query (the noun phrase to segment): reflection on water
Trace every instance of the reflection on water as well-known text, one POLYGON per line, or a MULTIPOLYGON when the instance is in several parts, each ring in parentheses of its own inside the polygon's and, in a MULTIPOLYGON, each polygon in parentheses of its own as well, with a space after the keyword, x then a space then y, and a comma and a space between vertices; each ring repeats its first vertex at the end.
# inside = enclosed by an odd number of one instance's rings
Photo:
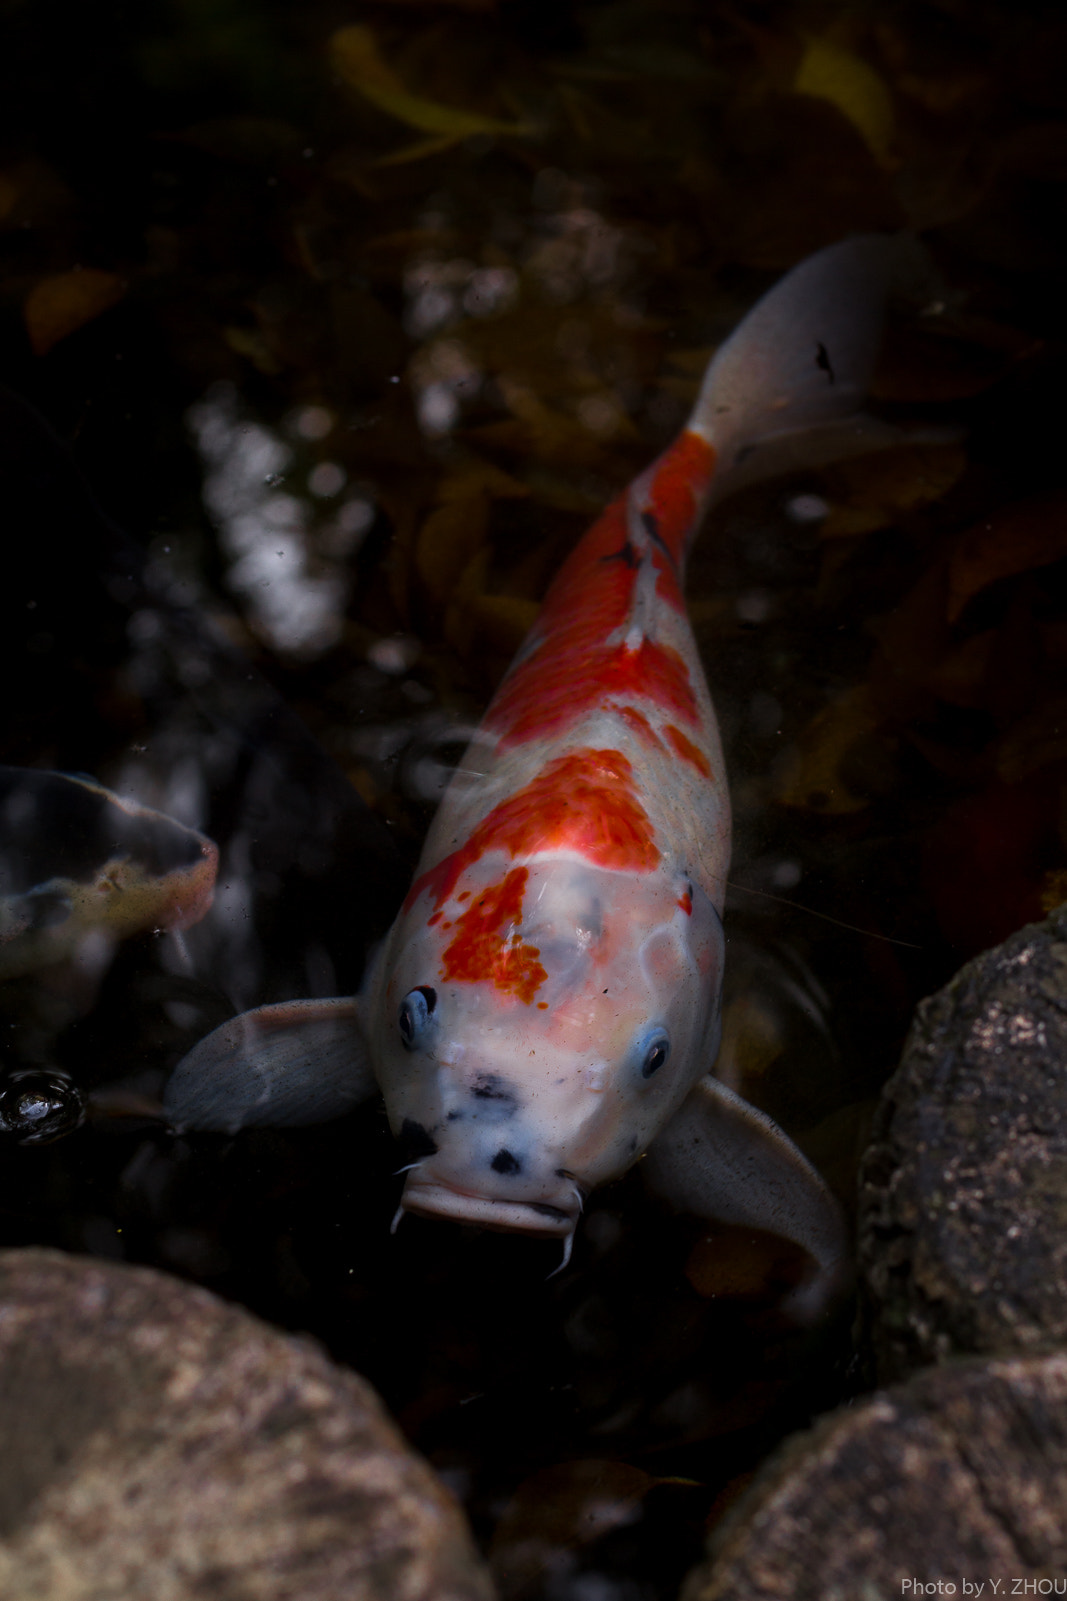
MULTIPOLYGON (((484 265, 423 250, 403 268, 404 326, 415 346, 408 368, 420 427, 430 440, 451 434, 478 401, 536 424, 542 420, 537 394, 518 374, 503 370, 490 339, 470 328, 471 323, 496 321, 509 312, 519 320, 530 306, 576 307, 576 316, 558 321, 551 355, 572 373, 574 423, 577 427, 606 440, 628 428, 627 413, 635 409, 641 394, 624 371, 606 369, 591 350, 593 331, 581 315, 580 301, 607 306, 617 323, 642 323, 641 299, 634 291, 633 262, 649 249, 647 242, 613 224, 585 201, 590 182, 553 168, 543 168, 533 181, 527 217, 505 210, 487 219, 484 265)), ((454 222, 445 211, 433 211, 420 218, 420 228, 428 237, 448 235, 454 222)))
MULTIPOLYGON (((373 504, 361 495, 348 496, 331 515, 323 516, 314 501, 333 501, 348 482, 344 467, 323 459, 307 470, 305 482, 310 499, 282 488, 294 465, 294 449, 264 425, 242 419, 235 385, 216 385, 186 414, 205 468, 203 502, 218 531, 222 551, 229 560, 226 585, 244 604, 246 617, 268 645, 282 654, 309 660, 331 649, 340 640, 348 591, 347 566, 374 519, 373 504)), ((302 440, 317 441, 328 436, 336 421, 325 407, 311 406, 299 410, 291 420, 291 431, 302 440)))
POLYGON ((0 378, 41 408, 105 505, 95 509, 62 453, 4 405, 0 456, 7 545, 0 628, 6 685, 0 761, 91 777, 219 843, 219 882, 212 911, 180 936, 129 933, 86 984, 62 965, 19 974, 0 989, 1 1237, 158 1263, 316 1335, 375 1381, 411 1436, 464 1495, 506 1597, 664 1599, 736 1487, 784 1430, 842 1395, 848 1329, 799 1345, 773 1320, 774 1289, 792 1270, 768 1242, 716 1233, 650 1208, 634 1180, 595 1196, 569 1272, 546 1286, 554 1250, 411 1218, 391 1241, 398 1161, 376 1108, 324 1129, 178 1141, 152 1118, 166 1074, 195 1038, 249 1004, 356 989, 365 955, 401 898, 434 802, 568 547, 609 496, 652 460, 687 411, 709 353, 773 276, 825 241, 870 228, 921 232, 942 287, 895 306, 874 403, 881 415, 927 428, 924 443, 748 492, 722 508, 695 554, 687 593, 727 744, 735 812, 724 1073, 784 1124, 848 1199, 870 1105, 893 1062, 912 1007, 974 949, 998 939, 1063 894, 1067 601, 1060 415, 1067 35, 1053 7, 1019 22, 1006 7, 772 8, 614 0, 562 5, 278 6, 264 0, 179 7, 15 7, 9 16, 0 154, 0 378), (589 1501, 594 1540, 564 1510, 589 1501))

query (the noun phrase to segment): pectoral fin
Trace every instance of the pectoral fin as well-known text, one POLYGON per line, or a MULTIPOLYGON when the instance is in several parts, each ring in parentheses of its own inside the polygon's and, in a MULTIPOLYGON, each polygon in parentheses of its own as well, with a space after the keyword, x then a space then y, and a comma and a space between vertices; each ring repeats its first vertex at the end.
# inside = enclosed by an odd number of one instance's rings
POLYGON ((766 1230, 798 1245, 813 1259, 813 1270, 787 1297, 782 1308, 799 1323, 813 1323, 849 1282, 850 1260, 842 1211, 817 1172, 774 1121, 710 1076, 697 1083, 674 1117, 654 1140, 640 1169, 650 1187, 678 1209, 721 1222, 766 1230))
POLYGON ((233 1132, 245 1127, 303 1126, 340 1117, 374 1094, 376 1086, 359 1022, 357 1001, 347 998, 272 1004, 238 1015, 204 1038, 177 1064, 164 1092, 163 1105, 169 1121, 176 1129, 233 1132))

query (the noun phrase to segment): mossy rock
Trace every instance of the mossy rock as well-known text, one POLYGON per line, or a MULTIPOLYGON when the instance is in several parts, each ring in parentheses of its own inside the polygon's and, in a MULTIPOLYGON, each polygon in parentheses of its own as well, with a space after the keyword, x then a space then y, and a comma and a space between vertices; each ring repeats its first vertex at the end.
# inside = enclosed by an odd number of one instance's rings
POLYGON ((1012 1594, 1012 1581, 1031 1582, 1030 1594, 1061 1593, 1067 1566, 1067 1353, 1039 1357, 965 1360, 926 1371, 906 1383, 835 1412, 776 1454, 714 1539, 709 1560, 690 1574, 681 1601, 889 1601, 902 1595, 963 1594, 963 1579, 993 1594, 992 1581, 1000 1581, 1000 1595, 1012 1594), (937 1586, 939 1579, 956 1590, 919 1590, 917 1584, 937 1586))
POLYGON ((948 986, 920 1004, 898 1069, 885 1088, 861 1171, 859 1252, 866 1324, 878 1377, 884 1383, 956 1354, 1022 1353, 1067 1343, 1067 906, 1060 907, 1042 924, 1032 925, 965 965, 948 986))
POLYGON ((286 1336, 202 1290, 152 1271, 41 1250, 0 1252, 0 1594, 8 1601, 294 1601, 489 1601, 492 1591, 458 1506, 430 1469, 406 1444, 366 1381, 333 1365, 312 1341, 286 1336))

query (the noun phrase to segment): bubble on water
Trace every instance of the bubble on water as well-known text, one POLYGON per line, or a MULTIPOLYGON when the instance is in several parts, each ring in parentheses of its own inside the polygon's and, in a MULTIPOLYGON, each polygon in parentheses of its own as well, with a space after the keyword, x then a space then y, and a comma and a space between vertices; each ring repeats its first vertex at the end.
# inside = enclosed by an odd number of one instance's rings
POLYGON ((462 300, 463 309, 469 314, 475 316, 490 316, 509 308, 519 296, 519 278, 514 269, 506 266, 497 266, 473 270, 462 300))
MULTIPOLYGON (((268 426, 241 418, 233 385, 216 385, 186 414, 207 470, 203 490, 204 503, 218 529, 223 553, 229 558, 228 585, 245 602, 250 623, 275 649, 306 658, 320 655, 340 639, 348 590, 345 577, 339 569, 311 571, 308 532, 314 514, 310 502, 276 487, 292 459, 292 451, 268 426)), ((333 425, 333 415, 323 407, 309 406, 296 413, 295 429, 303 437, 333 425)), ((344 469, 327 461, 314 469, 308 480, 314 494, 315 473, 322 474, 320 495, 334 495, 344 487, 344 469)))
POLYGON ((352 498, 344 503, 338 510, 336 521, 338 528, 346 534, 357 535, 365 533, 373 523, 375 516, 375 508, 369 500, 362 498, 352 498))
POLYGON ((618 406, 606 396, 597 396, 593 395, 582 399, 577 407, 579 419, 584 427, 590 432, 602 437, 608 437, 618 432, 623 416, 618 406))
POLYGON ((347 481, 347 473, 343 467, 333 461, 325 461, 317 464, 308 475, 308 487, 311 493, 318 498, 331 498, 340 493, 347 481))
POLYGON ((309 441, 318 441, 327 436, 336 424, 334 414, 326 407, 319 405, 309 405, 299 409, 292 418, 291 425, 293 432, 303 439, 309 441))
POLYGON ((735 602, 735 610, 740 620, 752 624, 761 624, 770 616, 772 601, 769 592, 764 589, 751 589, 738 595, 735 602))
POLYGON ((406 674, 418 658, 421 648, 419 641, 411 636, 398 635, 380 639, 368 648, 367 657, 371 664, 379 670, 392 676, 406 674))
POLYGON ((802 493, 790 497, 784 504, 785 515, 793 522, 803 526, 824 520, 829 515, 830 507, 825 498, 813 493, 802 493))
POLYGON ((418 421, 424 432, 431 435, 442 435, 450 431, 459 417, 459 402, 451 387, 447 383, 437 382, 429 385, 420 394, 417 404, 418 421))

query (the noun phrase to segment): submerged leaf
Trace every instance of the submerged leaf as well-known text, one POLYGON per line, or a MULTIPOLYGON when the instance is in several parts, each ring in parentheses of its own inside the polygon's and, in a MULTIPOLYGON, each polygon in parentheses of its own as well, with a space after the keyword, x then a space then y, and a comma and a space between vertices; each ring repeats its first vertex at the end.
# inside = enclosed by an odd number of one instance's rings
POLYGON ((504 1601, 515 1601, 541 1593, 546 1579, 559 1570, 568 1553, 582 1549, 616 1529, 633 1523, 641 1517, 642 1501, 657 1481, 643 1470, 622 1461, 585 1458, 540 1469, 521 1483, 502 1513, 494 1535, 489 1559, 493 1575, 504 1601))
POLYGON ((1059 491, 1018 503, 994 513, 963 535, 954 549, 949 567, 948 621, 957 622, 970 600, 982 590, 999 580, 1048 565, 1067 556, 1067 493, 1059 491))
POLYGON ((834 105, 855 127, 880 165, 888 168, 894 166, 893 151, 895 120, 892 98, 881 76, 866 61, 824 38, 810 41, 803 52, 794 83, 795 93, 822 99, 834 105))
POLYGON ((421 525, 416 541, 415 564, 418 576, 436 603, 445 606, 460 576, 484 543, 488 533, 489 499, 483 494, 475 494, 462 498, 451 499, 433 509, 421 525))
POLYGON ((540 610, 540 603, 512 595, 484 594, 473 598, 468 607, 468 613, 485 642, 491 648, 509 657, 517 651, 536 620, 540 610))
POLYGON ((903 513, 941 499, 962 476, 968 461, 962 445, 953 443, 910 444, 846 461, 826 472, 827 494, 832 509, 819 528, 823 539, 850 537, 892 526, 903 513))
POLYGON ((127 285, 116 273, 86 267, 46 277, 31 290, 24 303, 24 315, 31 345, 36 355, 44 355, 57 343, 116 304, 124 295, 127 285))
POLYGON ((494 464, 476 457, 471 457, 459 468, 443 479, 438 489, 438 500, 443 503, 466 500, 482 493, 492 499, 526 498, 531 492, 527 485, 494 464))
POLYGON ((582 418, 580 403, 577 417, 547 403, 527 384, 502 373, 497 375, 497 383, 504 400, 512 414, 511 418, 479 425, 467 431, 468 438, 488 448, 507 452, 532 461, 570 469, 581 468, 603 469, 610 466, 612 436, 633 437, 634 425, 621 409, 613 409, 602 418, 609 425, 603 430, 600 415, 590 419, 599 425, 595 428, 582 418))
POLYGON ((996 765, 999 776, 1009 784, 1016 784, 1047 767, 1067 762, 1067 696, 1054 696, 1024 717, 1004 736, 997 750, 996 765))
POLYGON ((367 164, 372 167, 381 168, 399 166, 441 153, 451 148, 457 141, 457 136, 451 132, 432 136, 375 158, 367 164))
POLYGON ((771 1293, 775 1285, 799 1278, 803 1252, 780 1237, 760 1230, 723 1227, 702 1237, 692 1248, 684 1269, 686 1277, 697 1294, 706 1299, 725 1297, 735 1300, 763 1297, 771 1293))
POLYGON ((460 579, 483 548, 488 537, 491 502, 495 499, 520 499, 530 496, 530 489, 511 475, 488 461, 472 457, 443 479, 437 490, 438 505, 431 510, 421 525, 416 539, 415 564, 418 576, 435 602, 443 609, 456 592, 460 579))
POLYGON ((526 136, 532 131, 527 124, 510 123, 412 94, 380 56, 376 39, 370 27, 355 24, 336 30, 329 43, 331 61, 344 80, 378 108, 414 129, 443 137, 443 142, 433 141, 436 149, 476 134, 526 136))
POLYGON ((267 376, 276 376, 283 371, 282 365, 269 347, 267 341, 259 330, 231 326, 227 326, 222 330, 225 341, 231 350, 247 359, 261 372, 267 376))
POLYGON ((1067 868, 1049 870, 1045 877, 1040 896, 1042 910, 1048 915, 1067 900, 1067 868))
POLYGON ((716 1064, 716 1075, 732 1087, 759 1078, 782 1054, 786 1046, 777 1009, 764 1003, 764 997, 757 993, 742 993, 734 998, 723 1008, 722 1040, 716 1064))
POLYGON ((952 705, 977 709, 986 707, 988 699, 988 679, 999 632, 994 628, 970 637, 932 666, 927 677, 928 686, 938 698, 952 705))
POLYGON ((812 719, 786 757, 773 796, 782 805, 829 815, 844 815, 864 810, 874 796, 890 787, 895 773, 891 745, 880 733, 884 720, 867 685, 858 685, 838 696, 812 719))

